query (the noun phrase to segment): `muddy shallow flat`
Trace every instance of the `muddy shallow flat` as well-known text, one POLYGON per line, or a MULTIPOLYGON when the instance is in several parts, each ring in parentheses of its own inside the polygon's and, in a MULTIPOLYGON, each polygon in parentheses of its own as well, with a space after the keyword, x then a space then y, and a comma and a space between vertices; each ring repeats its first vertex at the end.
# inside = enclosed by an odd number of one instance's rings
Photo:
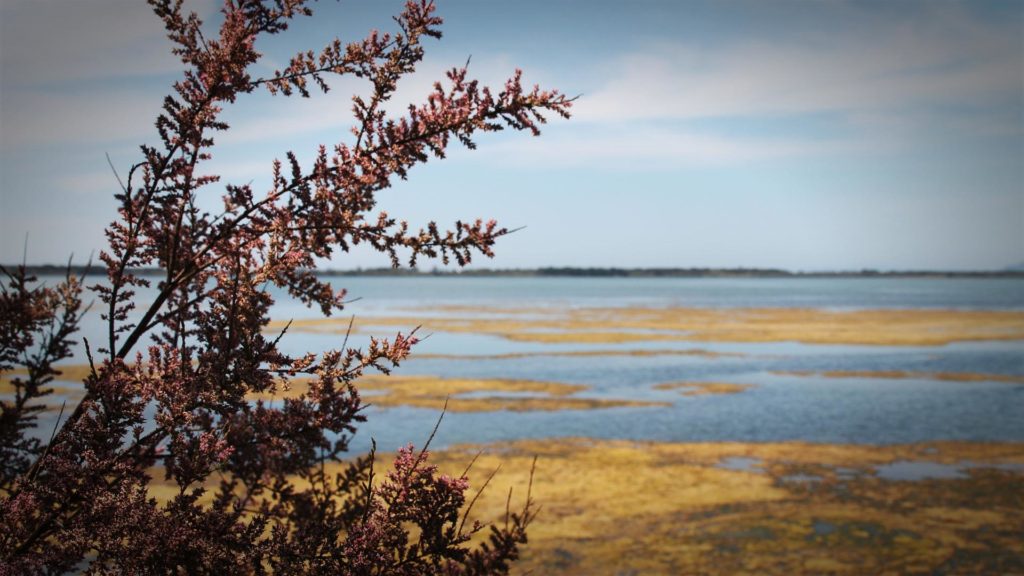
POLYGON ((555 574, 792 574, 796 573, 869 574, 943 573, 947 574, 1024 573, 1024 443, 984 443, 942 442, 881 447, 800 443, 646 443, 581 439, 560 439, 453 448, 433 455, 442 468, 456 472, 480 449, 486 450, 473 468, 478 479, 500 464, 501 471, 473 509, 479 519, 493 521, 502 519, 509 487, 513 487, 513 502, 524 496, 532 457, 539 456, 533 487, 534 497, 544 508, 530 531, 530 542, 514 573, 555 574), (882 474, 894 465, 918 471, 911 481, 882 474), (935 471, 958 469, 953 477, 935 471))
MULTIPOLYGON (((430 454, 442 473, 459 475, 472 459, 470 499, 492 471, 500 469, 474 505, 470 518, 487 523, 504 521, 507 503, 516 511, 525 501, 534 456, 538 459, 532 483, 532 498, 541 508, 513 574, 592 575, 647 574, 779 574, 1024 574, 1024 443, 938 442, 888 446, 846 445, 805 443, 655 443, 572 438, 456 446, 430 454)), ((157 481, 149 492, 160 501, 173 497, 177 489, 157 481)), ((380 472, 389 468, 391 455, 380 452, 375 467, 380 472)))

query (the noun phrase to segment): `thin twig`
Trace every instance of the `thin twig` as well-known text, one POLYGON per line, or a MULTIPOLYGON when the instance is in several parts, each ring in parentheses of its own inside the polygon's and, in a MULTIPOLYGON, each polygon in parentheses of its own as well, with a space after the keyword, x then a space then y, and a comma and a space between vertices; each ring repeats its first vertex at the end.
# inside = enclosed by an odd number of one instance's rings
POLYGON ((49 440, 43 452, 33 465, 28 474, 27 475, 27 483, 31 483, 37 474, 43 462, 47 456, 53 443, 53 440, 59 428, 61 418, 62 418, 66 405, 67 400, 64 400, 50 436, 49 440))
POLYGON ((364 522, 367 519, 372 508, 374 468, 375 462, 375 455, 377 447, 375 439, 371 438, 371 448, 369 454, 369 469, 366 487, 366 505, 364 511, 363 518, 364 522))
POLYGON ((462 473, 460 477, 466 477, 473 466, 478 459, 483 453, 483 450, 479 450, 474 456, 466 467, 462 473))
POLYGON ((473 507, 478 499, 482 494, 495 476, 500 471, 501 467, 500 465, 492 471, 476 494, 469 503, 462 517, 458 531, 458 534, 462 534, 464 526, 473 507))
POLYGON ((432 431, 423 447, 420 451, 413 469, 415 469, 423 460, 427 451, 437 432, 446 413, 450 397, 450 395, 446 397, 445 402, 440 415, 432 431))
POLYGON ((342 345, 342 350, 345 350, 347 347, 347 343, 349 339, 353 326, 355 318, 355 315, 352 315, 346 331, 344 339, 342 345))
POLYGON ((109 153, 105 153, 106 160, 114 175, 122 191, 126 194, 128 193, 128 190, 121 179, 110 157, 109 153))
POLYGON ((89 342, 87 338, 83 337, 83 340, 86 351, 87 358, 89 363, 91 375, 94 379, 98 377, 96 369, 95 369, 93 357, 91 351, 89 342))

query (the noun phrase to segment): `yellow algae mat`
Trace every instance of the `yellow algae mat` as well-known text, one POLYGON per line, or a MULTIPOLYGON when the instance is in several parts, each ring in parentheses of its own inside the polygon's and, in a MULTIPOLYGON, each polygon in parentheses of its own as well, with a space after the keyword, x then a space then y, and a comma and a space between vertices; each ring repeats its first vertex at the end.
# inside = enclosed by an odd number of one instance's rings
MULTIPOLYGON (((523 441, 487 446, 472 470, 477 484, 490 469, 502 468, 473 509, 476 517, 486 522, 503 519, 509 487, 514 487, 513 504, 525 495, 532 458, 538 456, 532 496, 543 508, 529 532, 530 541, 513 573, 550 574, 1020 574, 1024 573, 1024 443, 1001 444, 946 442, 885 447, 796 443, 647 443, 582 439, 523 441), (879 467, 894 462, 906 465, 943 466, 949 469, 968 463, 956 478, 903 481, 878 478, 879 467)), ((443 470, 459 473, 480 447, 459 447, 433 454, 443 470)))
MULTIPOLYGON (((539 456, 532 494, 543 509, 530 530, 530 540, 515 574, 1024 574, 1024 443, 941 442, 892 446, 840 445, 802 443, 669 443, 560 439, 458 447, 434 453, 434 461, 449 473, 459 474, 478 451, 485 450, 470 474, 478 487, 493 468, 502 468, 472 510, 476 518, 486 522, 502 521, 509 487, 514 487, 513 505, 525 495, 533 456, 539 456), (938 476, 898 481, 879 473, 888 466, 907 472, 940 470, 938 476)), ((369 403, 441 408, 447 399, 449 411, 592 409, 652 405, 628 399, 587 397, 586 385, 510 379, 439 378, 434 376, 368 376, 357 383, 369 403)), ((675 395, 743 393, 742 384, 682 381, 653 386, 675 395)), ((935 378, 961 381, 996 380, 992 375, 870 372, 834 373, 810 373, 823 377, 935 378)), ((85 368, 68 366, 61 378, 81 378, 85 368)), ((298 381, 291 390, 279 390, 268 398, 278 398, 303 391, 298 381)), ((11 373, 0 382, 0 392, 9 393, 11 373)), ((73 396, 74 389, 59 389, 57 395, 73 396)))
MULTIPOLYGON (((576 395, 591 389, 585 385, 517 379, 485 378, 443 378, 425 375, 367 375, 358 379, 356 386, 366 404, 382 407, 406 406, 439 410, 444 409, 450 412, 483 412, 504 410, 516 412, 596 409, 624 407, 665 407, 668 403, 615 398, 583 397, 576 395)), ((301 394, 306 390, 306 382, 299 379, 287 390, 280 389, 268 394, 252 395, 253 399, 271 400, 301 394)))
POLYGON ((668 383, 657 384, 653 388, 657 390, 678 390, 683 396, 694 396, 720 394, 733 394, 742 392, 753 387, 752 385, 712 382, 672 382, 668 383))
MULTIPOLYGON (((787 308, 750 309, 647 308, 629 307, 625 308, 591 308, 556 310, 469 308, 427 310, 426 316, 364 318, 360 320, 361 331, 376 332, 384 326, 408 328, 422 326, 423 330, 492 335, 512 340, 541 343, 574 343, 607 344, 648 341, 759 342, 791 341, 818 344, 904 345, 941 345, 961 341, 1024 340, 1024 311, 902 309, 837 311, 787 308)), ((289 330, 326 333, 344 333, 349 327, 348 318, 293 320, 289 330)), ((283 329, 285 321, 275 321, 269 329, 283 329)))
MULTIPOLYGON (((521 508, 529 486, 538 511, 520 560, 512 566, 512 574, 556 575, 689 574, 713 575, 872 574, 1024 574, 1024 443, 941 442, 888 446, 793 443, 657 443, 571 438, 463 446, 433 452, 430 461, 446 473, 459 475, 472 460, 470 499, 494 469, 498 471, 474 504, 469 519, 502 524, 508 508, 521 508), (892 465, 915 466, 960 470, 958 477, 892 481, 879 476, 879 470, 892 465), (536 465, 531 487, 530 471, 536 456, 536 465)), ((151 486, 150 494, 160 500, 171 498, 178 490, 158 481, 151 486)), ((389 454, 377 453, 377 472, 390 468, 389 454)))
MULTIPOLYGON (((387 376, 375 374, 360 377, 355 385, 365 404, 388 408, 402 406, 459 412, 475 412, 506 411, 517 412, 600 409, 628 407, 665 407, 671 405, 666 402, 636 400, 625 398, 610 398, 579 395, 592 389, 586 385, 518 379, 488 378, 444 378, 427 375, 395 375, 387 376)), ((47 396, 40 400, 49 411, 60 407, 60 397, 76 402, 84 393, 82 385, 73 381, 84 379, 89 371, 88 366, 61 366, 60 382, 67 385, 50 384, 54 396, 47 396)), ((283 398, 294 397, 307 391, 308 380, 298 378, 287 388, 280 387, 262 394, 250 394, 250 400, 276 401, 283 398)), ((703 383, 681 383, 673 386, 695 387, 702 394, 727 393, 743 390, 741 386, 703 383)), ((24 375, 23 371, 11 371, 0 376, 0 394, 12 394, 14 389, 10 378, 24 375)))
MULTIPOLYGON (((504 378, 447 378, 430 375, 386 375, 373 374, 360 377, 355 384, 365 404, 386 408, 401 406, 458 412, 483 412, 504 411, 519 412, 606 409, 629 407, 662 408, 672 406, 672 401, 593 396, 592 387, 583 384, 504 378)), ((964 382, 1003 382, 1011 384, 1024 384, 1024 376, 992 374, 894 371, 774 371, 776 375, 824 379, 837 378, 919 379, 964 382)), ((38 400, 48 410, 59 410, 62 400, 77 402, 84 393, 81 382, 89 372, 89 367, 80 365, 59 366, 62 373, 49 387, 53 393, 38 400)), ((682 396, 728 395, 741 393, 755 387, 750 384, 697 381, 675 381, 650 385, 652 390, 674 392, 682 396)), ((300 395, 307 391, 308 379, 296 378, 287 389, 281 386, 261 394, 250 394, 249 400, 274 401, 300 395)), ((0 395, 15 393, 11 378, 24 376, 24 370, 13 370, 0 376, 0 395)))

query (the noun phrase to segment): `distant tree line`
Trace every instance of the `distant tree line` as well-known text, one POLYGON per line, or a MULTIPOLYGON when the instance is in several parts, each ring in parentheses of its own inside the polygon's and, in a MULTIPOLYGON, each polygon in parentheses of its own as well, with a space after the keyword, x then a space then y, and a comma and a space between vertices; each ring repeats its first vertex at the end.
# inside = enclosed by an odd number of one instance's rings
MULTIPOLYGON (((792 271, 774 268, 716 268, 702 267, 680 268, 670 267, 656 268, 572 267, 571 266, 511 269, 471 268, 453 270, 434 268, 427 270, 406 267, 396 268, 386 267, 343 269, 316 269, 315 274, 320 277, 343 276, 456 276, 479 277, 655 277, 698 278, 703 277, 754 278, 828 278, 851 277, 926 278, 1024 278, 1024 270, 1013 269, 985 271, 904 270, 883 271, 872 269, 825 271, 792 271)), ((30 274, 41 276, 67 274, 68 265, 30 265, 25 268, 30 274)), ((71 271, 79 276, 91 273, 103 275, 107 272, 102 268, 82 266, 72 266, 71 271)), ((129 270, 136 276, 151 276, 164 273, 160 268, 138 268, 129 270)), ((10 269, 16 266, 4 266, 10 269)))

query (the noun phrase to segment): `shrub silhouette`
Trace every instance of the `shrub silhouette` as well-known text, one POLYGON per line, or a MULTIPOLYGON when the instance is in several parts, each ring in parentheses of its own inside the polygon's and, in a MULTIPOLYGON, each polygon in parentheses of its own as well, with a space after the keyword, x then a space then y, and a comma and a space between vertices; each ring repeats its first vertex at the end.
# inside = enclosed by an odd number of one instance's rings
POLYGON ((273 285, 328 315, 343 309, 344 296, 314 274, 314 261, 362 243, 388 255, 394 266, 426 257, 466 264, 475 253, 490 256, 495 239, 509 232, 492 221, 458 222, 447 232, 432 222, 418 231, 376 209, 375 194, 431 156, 442 158, 452 138, 473 149, 475 134, 509 128, 537 133, 546 112, 568 117, 571 100, 556 92, 522 88, 519 71, 496 93, 467 78, 466 67, 451 70, 424 103, 391 120, 382 107, 423 56, 422 40, 441 36, 432 1, 408 1, 392 34, 373 32, 364 40, 296 54, 287 67, 267 77, 253 77, 257 39, 284 32, 294 18, 313 15, 306 0, 226 0, 217 36, 203 34, 203 22, 176 0, 149 0, 185 69, 156 122, 160 143, 141 147, 141 159, 120 180, 118 218, 106 229, 110 247, 100 255, 107 277, 93 287, 107 332, 103 343, 82 342, 90 363, 80 403, 62 410, 52 435, 35 427, 61 360, 70 358, 83 311, 83 281, 70 273, 56 285, 41 285, 22 267, 7 270, 0 302, 0 368, 13 391, 0 416, 0 574, 67 572, 143 574, 200 573, 461 574, 504 573, 517 555, 534 512, 529 501, 477 547, 468 538, 484 526, 466 523, 467 478, 441 475, 429 464, 427 450, 401 449, 392 468, 375 480, 372 455, 343 461, 354 427, 363 420, 356 380, 367 370, 389 371, 407 357, 417 340, 414 334, 372 340, 368 347, 289 357, 277 347, 284 334, 264 336, 273 299, 265 287, 273 285), (347 142, 320 148, 311 167, 304 168, 292 152, 273 164, 272 186, 262 194, 248 185, 226 184, 221 213, 204 212, 196 198, 220 179, 202 171, 218 133, 228 129, 221 110, 259 87, 287 97, 328 90, 330 76, 352 75, 370 82, 370 96, 352 98, 355 127, 347 142), (269 393, 300 380, 309 389, 274 405, 247 400, 248 395, 269 393), (148 489, 156 473, 175 490, 172 496, 158 502, 148 489), (152 283, 157 297, 140 303, 135 291, 152 283), (138 273, 139 268, 159 268, 159 280, 138 273))

